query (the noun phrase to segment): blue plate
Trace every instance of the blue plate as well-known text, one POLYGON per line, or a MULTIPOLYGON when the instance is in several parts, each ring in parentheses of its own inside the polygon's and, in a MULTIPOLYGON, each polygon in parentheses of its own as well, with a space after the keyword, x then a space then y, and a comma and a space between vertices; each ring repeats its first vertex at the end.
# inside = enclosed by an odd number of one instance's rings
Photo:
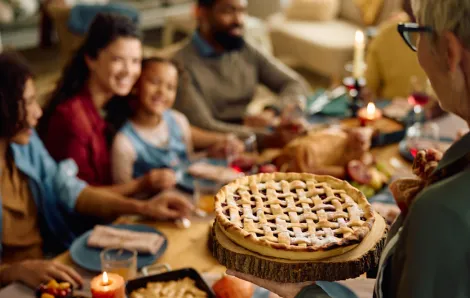
POLYGON ((339 283, 335 282, 317 281, 317 285, 321 287, 328 295, 328 297, 332 297, 351 298, 358 298, 357 295, 348 288, 345 286, 339 283))
MULTIPOLYGON (((406 138, 399 143, 399 152, 401 156, 410 162, 412 162, 414 161, 414 157, 413 156, 407 147, 406 138)), ((443 136, 440 140, 440 142, 445 143, 450 143, 454 142, 454 140, 450 138, 444 137, 443 136)))
MULTIPOLYGON (((92 231, 92 229, 82 235, 73 242, 70 248, 70 254, 73 261, 78 265, 87 270, 97 272, 101 272, 101 267, 100 254, 103 249, 89 247, 86 242, 92 231)), ((154 228, 144 225, 130 225, 121 224, 117 225, 111 225, 113 228, 122 229, 138 232, 146 232, 159 234, 165 239, 159 251, 155 255, 151 254, 138 254, 137 267, 140 269, 145 266, 153 264, 167 249, 167 240, 164 234, 154 228)))
MULTIPOLYGON (((187 172, 189 167, 192 164, 184 164, 178 168, 174 169, 177 174, 177 188, 184 191, 189 193, 193 193, 194 191, 194 180, 198 178, 196 178, 192 176, 187 172)), ((226 160, 217 159, 211 158, 204 158, 199 160, 199 162, 205 162, 212 165, 223 166, 227 166, 227 164, 226 160)))

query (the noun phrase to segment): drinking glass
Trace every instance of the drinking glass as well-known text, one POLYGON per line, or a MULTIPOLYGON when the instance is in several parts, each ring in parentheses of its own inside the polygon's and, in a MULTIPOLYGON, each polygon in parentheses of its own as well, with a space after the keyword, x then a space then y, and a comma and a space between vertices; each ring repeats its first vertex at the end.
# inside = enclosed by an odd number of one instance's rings
POLYGON ((129 280, 135 278, 137 274, 137 251, 132 249, 116 248, 108 248, 103 250, 100 254, 101 262, 101 268, 103 272, 115 273, 119 275, 125 279, 123 280, 129 280))
POLYGON ((420 78, 413 76, 410 80, 410 95, 408 96, 408 100, 409 104, 413 106, 414 115, 413 119, 415 123, 420 122, 424 122, 425 120, 424 110, 424 106, 428 104, 432 93, 430 83, 427 78, 420 78))
MULTIPOLYGON (((356 89, 356 85, 355 87, 356 82, 355 78, 353 76, 353 61, 349 61, 351 62, 346 63, 344 67, 344 68, 346 72, 342 82, 343 82, 343 85, 347 88, 350 93, 356 89)), ((364 78, 359 78, 359 82, 358 82, 360 87, 364 87, 366 84, 366 82, 364 78)), ((362 66, 363 68, 363 72, 365 73, 367 66, 365 62, 362 66)))
POLYGON ((407 147, 412 156, 415 157, 418 151, 426 149, 439 149, 439 143, 440 139, 439 132, 439 126, 435 123, 432 122, 424 123, 417 122, 407 130, 406 139, 407 147))
POLYGON ((242 154, 235 154, 235 152, 230 152, 227 156, 227 162, 228 166, 237 171, 248 174, 252 174, 256 166, 256 162, 258 155, 257 139, 255 134, 251 134, 250 136, 243 140, 244 144, 245 150, 242 154))
POLYGON ((196 207, 201 210, 208 214, 213 213, 214 211, 214 199, 217 192, 224 186, 220 183, 203 179, 196 178, 194 181, 194 187, 193 202, 196 207))

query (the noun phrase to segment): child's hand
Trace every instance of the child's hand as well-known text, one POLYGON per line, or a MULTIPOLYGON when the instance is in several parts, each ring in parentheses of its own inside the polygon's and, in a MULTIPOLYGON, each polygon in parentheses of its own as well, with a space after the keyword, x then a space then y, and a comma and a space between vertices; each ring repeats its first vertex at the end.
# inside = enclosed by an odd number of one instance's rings
POLYGON ((146 178, 146 184, 148 189, 153 191, 156 190, 164 190, 174 188, 176 184, 176 175, 174 171, 170 169, 154 169, 147 173, 146 178))

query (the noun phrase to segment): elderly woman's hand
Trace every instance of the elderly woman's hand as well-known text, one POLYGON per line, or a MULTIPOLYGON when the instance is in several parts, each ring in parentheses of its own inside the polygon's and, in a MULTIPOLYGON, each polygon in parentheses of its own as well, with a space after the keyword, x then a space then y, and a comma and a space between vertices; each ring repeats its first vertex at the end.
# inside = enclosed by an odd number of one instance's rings
POLYGON ((428 180, 433 172, 437 167, 439 162, 442 158, 443 154, 439 151, 434 149, 428 149, 426 150, 422 150, 417 153, 412 166, 413 173, 417 176, 423 180, 428 180))

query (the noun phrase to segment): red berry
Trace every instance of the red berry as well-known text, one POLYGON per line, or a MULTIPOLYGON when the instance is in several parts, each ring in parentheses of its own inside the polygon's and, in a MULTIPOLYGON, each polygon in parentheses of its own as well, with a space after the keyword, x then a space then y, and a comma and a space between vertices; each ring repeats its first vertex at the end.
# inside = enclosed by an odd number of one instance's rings
POLYGON ((59 295, 61 297, 66 297, 68 293, 66 290, 60 290, 59 295))
POLYGON ((48 293, 54 296, 57 296, 59 292, 59 290, 55 288, 48 288, 47 291, 48 293))

